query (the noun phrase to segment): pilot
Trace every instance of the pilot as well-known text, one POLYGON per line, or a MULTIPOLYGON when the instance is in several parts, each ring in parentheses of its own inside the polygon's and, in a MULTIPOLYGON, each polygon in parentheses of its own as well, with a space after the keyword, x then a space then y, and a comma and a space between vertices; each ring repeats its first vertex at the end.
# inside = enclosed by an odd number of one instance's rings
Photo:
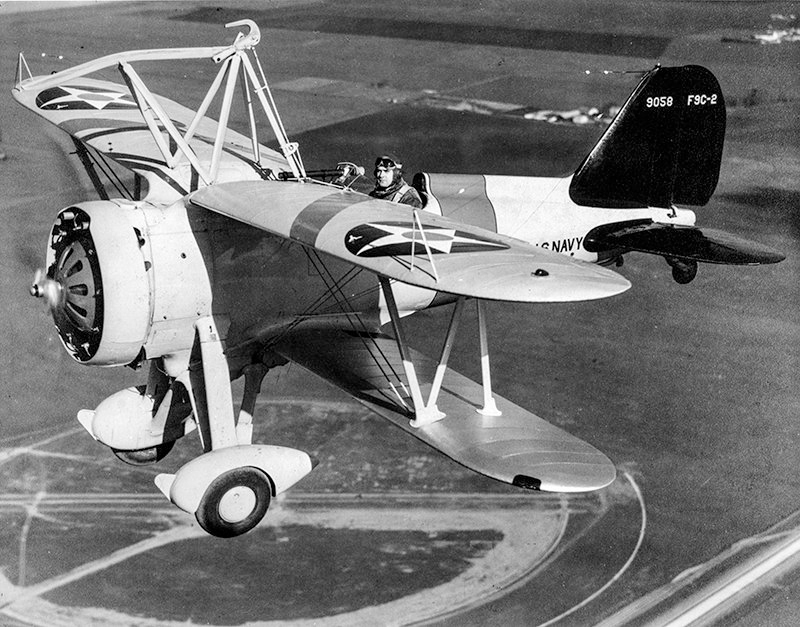
POLYGON ((418 192, 403 179, 402 172, 402 164, 394 154, 386 153, 376 158, 374 175, 376 180, 376 185, 369 195, 373 197, 409 205, 418 208, 423 208, 423 203, 418 192))

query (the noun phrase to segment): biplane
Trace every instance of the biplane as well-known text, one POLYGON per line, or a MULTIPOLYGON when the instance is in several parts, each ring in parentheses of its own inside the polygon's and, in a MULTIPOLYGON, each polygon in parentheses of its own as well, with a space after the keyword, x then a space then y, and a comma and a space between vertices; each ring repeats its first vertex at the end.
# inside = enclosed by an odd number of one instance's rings
POLYGON ((129 464, 147 464, 163 460, 178 439, 195 430, 202 451, 174 474, 158 474, 155 485, 210 534, 229 538, 246 532, 262 521, 272 498, 293 486, 316 465, 308 452, 253 441, 253 414, 266 371, 293 362, 343 390, 370 409, 469 469, 524 489, 561 492, 597 491, 615 480, 615 465, 600 451, 493 392, 484 302, 551 303, 608 298, 629 289, 631 283, 609 267, 634 250, 664 257, 680 284, 693 279, 699 263, 772 264, 784 256, 761 245, 695 225, 695 215, 686 205, 705 205, 717 186, 725 128, 725 103, 713 73, 699 66, 659 67, 648 70, 583 163, 567 178, 549 178, 418 173, 413 180, 425 203, 422 210, 374 198, 352 188, 361 169, 346 161, 328 170, 306 171, 298 146, 288 138, 256 51, 261 32, 251 19, 227 24, 239 31, 233 43, 222 46, 141 50, 116 53, 48 75, 34 76, 21 53, 13 95, 18 102, 69 134, 100 199, 73 204, 58 212, 49 239, 44 270, 38 272, 30 291, 49 305, 62 345, 73 359, 85 365, 148 367, 147 384, 119 391, 77 417, 89 434, 129 464), (219 67, 201 103, 195 110, 151 92, 135 65, 199 59, 219 67), (480 339, 480 381, 473 381, 447 367, 467 301, 474 301, 480 339), (430 356, 409 348, 402 318, 428 308, 451 308, 436 355, 430 356), (230 128, 233 103, 246 113, 246 131, 230 128), (231 382, 244 376, 243 397, 235 410, 231 382), (278 150, 261 143, 263 126, 270 128, 278 150), (120 73, 118 83, 91 76, 108 70, 120 73), (120 166, 133 178, 126 183, 117 175, 120 166))

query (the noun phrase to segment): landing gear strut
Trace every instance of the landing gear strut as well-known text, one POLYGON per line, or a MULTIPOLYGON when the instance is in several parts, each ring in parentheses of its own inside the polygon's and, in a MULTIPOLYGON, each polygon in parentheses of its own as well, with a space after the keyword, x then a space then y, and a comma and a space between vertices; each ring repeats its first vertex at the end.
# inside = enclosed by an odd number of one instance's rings
POLYGON ((200 358, 176 378, 187 388, 205 452, 182 466, 175 474, 159 474, 154 481, 161 492, 183 511, 194 515, 200 526, 211 535, 228 538, 243 534, 255 527, 265 515, 273 497, 288 489, 312 470, 317 463, 305 452, 285 447, 252 443, 252 416, 261 382, 268 369, 263 363, 245 368, 245 391, 238 423, 234 416, 227 358, 213 316, 206 316, 197 319, 194 355, 200 358))

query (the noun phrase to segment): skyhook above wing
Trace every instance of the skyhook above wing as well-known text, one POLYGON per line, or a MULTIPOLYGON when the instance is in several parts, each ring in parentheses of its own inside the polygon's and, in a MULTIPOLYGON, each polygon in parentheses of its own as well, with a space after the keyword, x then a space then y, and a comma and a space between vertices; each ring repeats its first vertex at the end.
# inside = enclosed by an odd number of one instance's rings
MULTIPOLYGON (((160 198, 177 198, 197 187, 197 174, 186 160, 178 167, 169 167, 144 119, 129 87, 113 82, 85 77, 76 68, 48 76, 38 76, 21 81, 11 93, 19 103, 118 164, 142 176, 148 183, 151 193, 156 189, 160 198)), ((279 171, 287 168, 286 159, 276 151, 260 145, 261 162, 257 167, 252 158, 251 139, 228 128, 220 158, 220 177, 224 181, 227 169, 238 179, 245 177, 260 179, 259 167, 279 171)), ((188 143, 200 162, 206 165, 211 163, 218 123, 207 117, 202 117, 188 143)), ((178 103, 160 96, 154 96, 175 127, 183 133, 192 123, 196 112, 178 103)), ((164 141, 168 141, 167 133, 162 129, 164 141)), ((88 64, 87 72, 96 68, 88 64)))
POLYGON ((312 248, 389 278, 423 288, 475 298, 519 302, 564 302, 597 299, 615 295, 629 288, 631 283, 615 272, 532 246, 528 243, 423 211, 417 212, 418 222, 411 208, 323 184, 273 181, 243 181, 206 187, 190 195, 191 203, 312 248))

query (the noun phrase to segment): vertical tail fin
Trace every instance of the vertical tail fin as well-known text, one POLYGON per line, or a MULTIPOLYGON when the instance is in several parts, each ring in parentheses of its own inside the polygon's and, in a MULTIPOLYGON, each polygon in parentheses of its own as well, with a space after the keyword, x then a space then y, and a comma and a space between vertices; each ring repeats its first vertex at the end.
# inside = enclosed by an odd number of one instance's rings
POLYGON ((574 174, 569 190, 571 199, 578 205, 615 208, 636 207, 670 207, 676 204, 703 205, 708 202, 717 185, 725 132, 725 104, 718 81, 710 71, 700 66, 689 65, 680 67, 656 67, 644 76, 594 148, 574 174))

